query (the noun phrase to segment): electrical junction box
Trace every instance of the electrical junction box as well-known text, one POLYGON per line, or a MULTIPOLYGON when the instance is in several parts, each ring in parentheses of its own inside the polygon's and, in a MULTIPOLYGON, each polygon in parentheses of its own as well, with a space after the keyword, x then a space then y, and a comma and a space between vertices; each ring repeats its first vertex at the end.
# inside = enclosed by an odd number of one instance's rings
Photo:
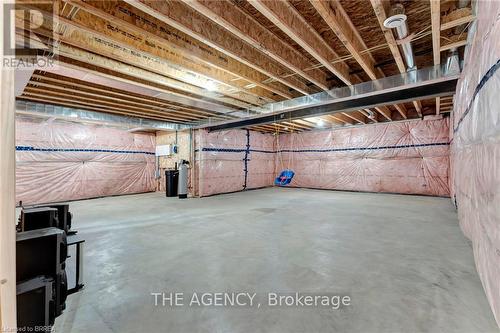
POLYGON ((173 145, 168 144, 166 145, 160 145, 156 146, 156 156, 168 156, 173 155, 174 152, 173 145))

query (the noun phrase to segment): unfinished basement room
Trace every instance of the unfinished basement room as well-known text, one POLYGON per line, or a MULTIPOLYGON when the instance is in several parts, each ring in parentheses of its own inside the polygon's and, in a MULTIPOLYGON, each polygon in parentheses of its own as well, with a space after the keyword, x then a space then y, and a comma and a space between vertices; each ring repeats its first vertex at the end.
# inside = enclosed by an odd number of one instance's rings
POLYGON ((2 332, 103 333, 211 332, 226 333, 372 333, 432 333, 500 333, 500 71, 500 0, 2 0, 0 103, 0 325, 2 332))

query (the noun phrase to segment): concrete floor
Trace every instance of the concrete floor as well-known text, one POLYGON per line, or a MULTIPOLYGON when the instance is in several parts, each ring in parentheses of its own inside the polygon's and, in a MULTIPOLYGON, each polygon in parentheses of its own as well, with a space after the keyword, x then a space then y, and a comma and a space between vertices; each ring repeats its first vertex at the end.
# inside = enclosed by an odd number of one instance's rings
POLYGON ((498 332, 474 266, 471 247, 459 229, 456 214, 449 199, 412 196, 271 188, 199 199, 180 200, 153 193, 73 202, 70 207, 74 215, 74 227, 86 238, 85 259, 85 290, 68 298, 66 312, 56 320, 55 332, 121 332, 448 332, 498 332), (267 292, 286 293, 302 292, 317 295, 349 295, 352 303, 337 310, 324 307, 268 307, 267 292), (188 307, 192 292, 224 292, 256 292, 262 307, 188 307), (184 307, 155 307, 152 292, 184 292, 184 307))

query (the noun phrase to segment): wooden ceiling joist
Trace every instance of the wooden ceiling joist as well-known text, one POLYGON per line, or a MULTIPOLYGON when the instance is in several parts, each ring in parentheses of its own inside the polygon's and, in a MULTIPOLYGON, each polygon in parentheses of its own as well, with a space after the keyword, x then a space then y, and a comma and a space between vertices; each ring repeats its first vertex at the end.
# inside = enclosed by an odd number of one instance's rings
POLYGON ((344 115, 350 118, 360 124, 366 124, 367 122, 365 116, 361 114, 356 112, 351 112, 353 113, 341 113, 344 115))
POLYGON ((330 71, 346 84, 350 85, 352 81, 349 74, 349 70, 346 64, 342 62, 333 63, 340 57, 324 41, 321 37, 307 22, 297 11, 291 4, 286 1, 249 0, 249 3, 268 19, 281 29, 285 33, 310 54, 327 69, 330 71))
MULTIPOLYGON (((433 59, 434 65, 439 65, 441 61, 440 38, 440 0, 430 0, 431 14, 432 41, 433 59)), ((440 98, 436 96, 435 103, 435 111, 438 116, 440 113, 440 98)))
MULTIPOLYGON (((209 98, 203 97, 204 91, 200 88, 200 94, 186 94, 177 90, 170 84, 171 80, 165 76, 148 71, 144 69, 127 64, 110 58, 86 51, 82 49, 62 43, 54 45, 57 50, 60 61, 65 63, 65 66, 70 67, 73 61, 79 62, 78 69, 85 65, 85 71, 94 72, 100 76, 107 76, 101 72, 91 69, 99 67, 117 74, 111 76, 112 79, 119 80, 118 75, 120 74, 128 77, 132 77, 138 80, 145 80, 157 86, 161 86, 165 93, 177 96, 182 99, 192 100, 196 103, 206 104, 208 106, 213 106, 214 109, 220 108, 222 105, 209 100, 209 98)), ((33 43, 37 43, 37 41, 30 41, 33 43)), ((134 84, 139 85, 135 80, 134 84)), ((21 37, 25 38, 26 36, 21 37)))
MULTIPOLYGON (((212 99, 239 107, 245 108, 254 105, 261 105, 266 101, 259 97, 245 93, 241 94, 241 89, 229 85, 221 82, 212 81, 208 78, 200 75, 194 72, 184 70, 182 67, 165 61, 156 56, 125 44, 84 26, 85 25, 75 23, 62 17, 58 17, 58 21, 63 25, 71 27, 71 30, 64 35, 59 37, 61 42, 58 46, 63 48, 66 44, 80 49, 92 52, 111 59, 155 73, 163 77, 163 84, 169 87, 201 96, 215 94, 210 92, 203 88, 209 84, 215 85, 220 95, 211 97, 212 99)), ((51 37, 52 33, 47 31, 47 37, 51 37)))
POLYGON ((163 106, 160 106, 148 103, 140 102, 123 98, 116 97, 111 94, 97 93, 92 90, 85 87, 77 87, 57 84, 51 83, 45 80, 41 81, 33 81, 33 80, 28 83, 32 86, 41 87, 46 90, 50 92, 52 90, 61 90, 77 95, 82 95, 88 98, 96 98, 114 102, 127 106, 144 107, 150 108, 153 110, 158 110, 163 111, 167 110, 174 111, 180 114, 186 114, 190 115, 195 114, 202 116, 211 116, 215 115, 214 113, 191 111, 182 110, 178 110, 175 108, 171 108, 167 105, 163 106))
POLYGON ((168 101, 183 105, 188 108, 193 107, 220 114, 229 114, 241 109, 228 108, 227 105, 220 103, 215 103, 211 100, 200 98, 197 96, 183 95, 164 86, 160 83, 152 81, 148 78, 142 78, 139 76, 133 76, 121 71, 116 71, 112 69, 103 67, 72 59, 59 55, 59 59, 64 66, 66 68, 85 71, 100 77, 121 83, 133 85, 141 88, 152 89, 155 93, 154 97, 159 97, 163 100, 168 100, 168 101))
POLYGON ((74 108, 80 109, 84 109, 101 112, 122 115, 128 116, 132 116, 149 119, 158 120, 177 123, 182 123, 175 119, 167 117, 160 117, 152 115, 143 115, 134 113, 130 113, 122 110, 120 111, 103 107, 95 107, 87 105, 83 105, 78 103, 62 100, 61 99, 57 100, 49 97, 40 97, 28 95, 22 95, 17 98, 22 100, 26 100, 30 101, 50 104, 55 105, 59 105, 74 108))
POLYGON ((391 112, 391 110, 386 106, 380 106, 373 108, 378 112, 385 118, 389 121, 392 121, 391 112))
POLYGON ((298 119, 294 120, 293 119, 292 123, 297 125, 297 124, 309 130, 314 128, 316 127, 315 124, 310 123, 306 121, 301 121, 298 119))
POLYGON ((194 113, 188 113, 184 111, 180 111, 168 109, 161 110, 144 106, 132 105, 122 100, 111 100, 105 96, 95 94, 91 94, 81 91, 61 87, 57 88, 52 86, 50 89, 42 88, 38 88, 43 85, 43 83, 37 82, 30 82, 24 91, 29 92, 35 92, 48 95, 47 96, 52 94, 70 98, 72 97, 86 101, 90 100, 106 106, 122 107, 125 109, 129 109, 141 111, 148 111, 154 114, 163 114, 167 112, 177 116, 178 115, 179 120, 184 120, 188 121, 197 118, 202 118, 205 116, 194 113))
POLYGON ((441 63, 440 50, 440 0, 430 0, 431 14, 432 41, 433 55, 433 60, 435 66, 441 63))
POLYGON ((104 2, 96 2, 91 5, 79 0, 65 0, 66 2, 108 22, 107 30, 117 30, 125 34, 130 34, 137 40, 148 44, 152 47, 161 48, 165 48, 172 52, 178 53, 182 57, 222 70, 240 79, 244 84, 249 83, 255 84, 258 88, 269 91, 277 96, 288 98, 292 97, 287 87, 278 82, 264 83, 269 77, 234 59, 215 49, 210 49, 199 41, 180 31, 176 31, 153 17, 148 17, 143 20, 135 20, 141 12, 136 9, 125 4, 117 6, 108 7, 104 2), (143 23, 147 22, 151 24, 143 23))
POLYGON ((409 118, 408 117, 408 112, 404 104, 402 104, 396 105, 398 104, 394 105, 394 106, 401 116, 405 119, 409 118))
POLYGON ((359 112, 363 114, 367 119, 374 123, 378 123, 377 115, 378 114, 368 109, 363 109, 365 110, 359 110, 359 112))
MULTIPOLYGON (((73 87, 81 90, 93 92, 111 97, 128 102, 143 105, 150 105, 155 108, 169 108, 209 116, 217 115, 217 113, 191 107, 186 107, 180 104, 176 104, 170 101, 163 100, 152 97, 146 97, 126 91, 120 91, 110 87, 106 87, 67 77, 59 76, 46 72, 42 75, 36 72, 32 76, 32 80, 41 80, 44 82, 48 82, 57 86, 69 87, 73 87)), ((228 118, 230 117, 219 115, 223 118, 228 118)))
POLYGON ((366 47, 361 37, 344 10, 339 1, 330 1, 308 0, 335 34, 348 50, 354 58, 368 75, 370 79, 375 80, 380 77, 376 73, 374 65, 374 59, 369 53, 365 52, 366 47))
POLYGON ((287 76, 291 72, 284 67, 227 31, 204 16, 198 13, 193 9, 177 1, 162 2, 141 0, 140 1, 124 0, 130 5, 158 19, 200 41, 230 56, 259 71, 277 81, 303 94, 309 94, 313 92, 305 83, 292 76, 287 76))
POLYGON ((266 131, 267 132, 275 132, 276 130, 276 128, 271 125, 258 125, 257 127, 262 129, 266 131))
POLYGON ((317 125, 309 121, 302 119, 297 119, 295 120, 294 121, 294 122, 307 126, 311 128, 317 127, 315 126, 317 125))
MULTIPOLYGON (((330 1, 308 0, 335 34, 344 45, 366 73, 372 81, 385 76, 383 72, 379 68, 375 69, 374 65, 375 61, 372 55, 366 51, 367 49, 366 45, 352 22, 346 13, 339 1, 330 1)), ((406 119, 406 112, 403 111, 405 105, 401 105, 396 107, 406 119)), ((391 116, 389 112, 389 121, 391 116)), ((386 116, 387 112, 383 115, 386 116)))
POLYGON ((441 18, 440 30, 443 31, 465 24, 467 24, 475 20, 475 16, 472 13, 472 8, 467 7, 457 9, 452 12, 441 18))
MULTIPOLYGON (((333 73, 347 85, 352 84, 357 80, 349 75, 349 67, 343 62, 332 63, 340 57, 326 44, 322 38, 305 20, 292 5, 284 1, 250 0, 249 2, 262 14, 274 23, 285 33, 308 52, 326 68, 333 73)), ((358 59, 363 62, 362 67, 366 69, 370 77, 377 78, 373 64, 373 60, 370 55, 361 55, 362 50, 359 48, 366 48, 359 35, 355 30, 350 20, 346 19, 345 14, 338 3, 329 4, 312 0, 311 3, 330 26, 335 33, 339 33, 339 39, 349 45, 349 51, 357 51, 358 59), (328 6, 337 6, 336 8, 340 14, 344 19, 338 24, 333 22, 336 18, 334 9, 328 6), (367 56, 370 62, 364 61, 367 56), (354 41, 356 35, 360 38, 354 41)), ((360 123, 367 123, 361 114, 351 113, 353 114, 346 114, 342 117, 342 121, 346 121, 346 117, 360 123)))
POLYGON ((91 100, 70 94, 62 93, 58 91, 47 91, 29 87, 25 90, 24 94, 28 96, 34 96, 40 98, 48 98, 65 102, 77 103, 83 106, 98 107, 104 108, 117 111, 125 111, 132 114, 136 114, 143 117, 154 116, 167 116, 171 119, 174 119, 178 121, 187 122, 196 119, 200 119, 200 116, 179 116, 179 115, 157 112, 153 112, 149 110, 126 107, 122 105, 118 105, 99 100, 91 100))
MULTIPOLYGON (((69 31, 65 35, 66 38, 71 38, 71 34, 75 32, 75 28, 79 32, 83 31, 99 38, 103 41, 113 45, 107 45, 114 48, 119 47, 130 51, 134 55, 143 53, 157 62, 161 61, 169 64, 185 74, 181 75, 174 74, 175 79, 202 87, 206 87, 206 82, 211 81, 210 83, 217 92, 224 94, 231 92, 228 96, 234 95, 236 91, 243 94, 242 97, 250 103, 258 105, 277 100, 273 93, 260 87, 256 87, 252 89, 245 88, 248 82, 241 80, 235 80, 238 76, 216 67, 205 64, 188 57, 183 53, 169 47, 161 45, 154 41, 150 41, 146 42, 136 29, 133 33, 124 34, 121 29, 110 26, 109 22, 99 16, 89 13, 83 10, 71 20, 59 17, 58 22, 74 29, 69 31), (243 96, 247 94, 253 95, 253 100, 243 96)), ((163 74, 168 75, 167 70, 163 74)))
POLYGON ((310 127, 303 125, 300 124, 295 122, 282 122, 282 124, 286 125, 290 129, 292 130, 297 129, 306 130, 310 129, 310 127))
POLYGON ((441 45, 439 49, 439 52, 443 52, 449 50, 454 49, 467 45, 467 39, 462 39, 443 45, 441 45))
MULTIPOLYGON (((300 68, 305 68, 308 60, 283 42, 275 35, 269 31, 254 19, 250 17, 243 11, 227 1, 183 0, 190 6, 244 40, 254 45, 262 51, 317 85, 324 90, 328 90, 324 73, 322 75, 323 82, 320 84, 317 79, 311 79, 311 77, 303 75, 304 71, 300 68), (301 62, 299 65, 297 59, 301 62)), ((362 118, 356 114, 353 119, 359 122, 362 118)), ((374 73, 373 60, 369 54, 371 61, 372 73, 374 73)), ((318 73, 323 71, 316 70, 318 73)))
POLYGON ((253 126, 248 129, 255 130, 261 132, 266 133, 270 132, 270 129, 266 127, 259 125, 257 126, 253 126))
POLYGON ((339 113, 334 113, 336 114, 327 115, 323 117, 330 120, 332 120, 336 123, 339 123, 347 125, 353 125, 354 123, 353 119, 343 114, 339 113))
POLYGON ((283 41, 238 7, 226 0, 215 1, 209 0, 182 0, 188 5, 212 20, 243 40, 252 45, 267 55, 309 81, 324 90, 329 90, 326 73, 319 69, 311 68, 314 64, 310 63, 308 59, 299 52, 283 41))
POLYGON ((291 126, 290 125, 286 125, 279 123, 273 123, 269 125, 271 126, 271 128, 275 130, 273 131, 295 132, 299 132, 303 130, 301 129, 295 128, 291 128, 291 126))

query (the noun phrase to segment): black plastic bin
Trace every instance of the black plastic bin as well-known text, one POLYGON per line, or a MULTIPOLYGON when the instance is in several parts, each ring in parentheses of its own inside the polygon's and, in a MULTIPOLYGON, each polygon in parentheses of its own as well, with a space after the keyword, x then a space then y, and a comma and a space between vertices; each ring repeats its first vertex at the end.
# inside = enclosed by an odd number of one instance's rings
POLYGON ((178 179, 179 171, 177 170, 166 170, 165 173, 166 187, 165 185, 166 191, 166 197, 173 197, 177 196, 178 190, 178 179))

